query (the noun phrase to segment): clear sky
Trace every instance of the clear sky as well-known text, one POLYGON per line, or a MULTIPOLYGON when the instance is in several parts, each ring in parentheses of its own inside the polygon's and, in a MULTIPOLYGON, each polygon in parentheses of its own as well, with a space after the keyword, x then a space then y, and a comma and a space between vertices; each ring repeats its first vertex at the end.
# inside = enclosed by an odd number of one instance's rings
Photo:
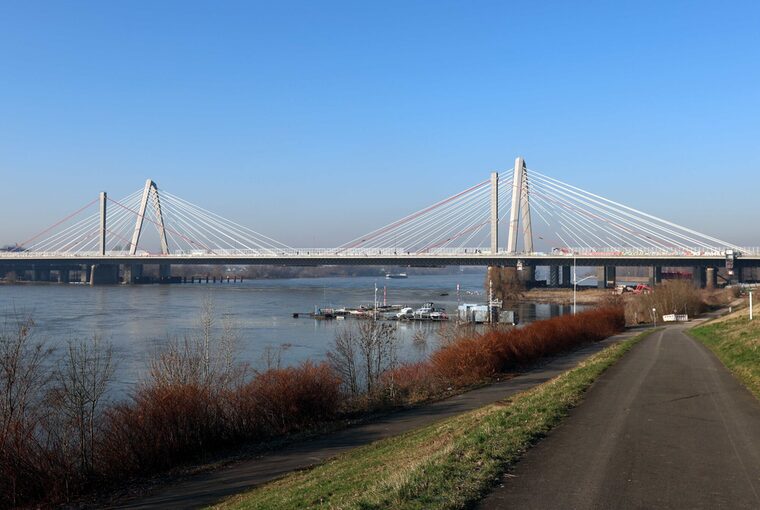
POLYGON ((119 197, 138 189, 149 176, 163 188, 292 245, 336 245, 487 178, 490 171, 510 169, 517 154, 525 157, 529 167, 640 209, 739 244, 760 246, 760 2, 569 2, 399 1, 355 2, 27 1, 0 1, 0 244, 22 240, 106 191, 119 197))

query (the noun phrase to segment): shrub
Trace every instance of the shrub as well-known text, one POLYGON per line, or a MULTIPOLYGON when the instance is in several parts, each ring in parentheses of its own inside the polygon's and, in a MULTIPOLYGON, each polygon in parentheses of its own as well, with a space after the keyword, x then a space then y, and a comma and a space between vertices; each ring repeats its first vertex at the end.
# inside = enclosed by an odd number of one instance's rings
POLYGON ((533 362, 544 356, 557 354, 587 342, 598 341, 622 330, 625 324, 624 312, 621 306, 606 306, 572 316, 568 315, 532 323, 522 328, 506 330, 494 329, 482 334, 459 339, 435 352, 431 357, 431 364, 436 375, 455 385, 462 386, 475 383, 499 373, 533 362))

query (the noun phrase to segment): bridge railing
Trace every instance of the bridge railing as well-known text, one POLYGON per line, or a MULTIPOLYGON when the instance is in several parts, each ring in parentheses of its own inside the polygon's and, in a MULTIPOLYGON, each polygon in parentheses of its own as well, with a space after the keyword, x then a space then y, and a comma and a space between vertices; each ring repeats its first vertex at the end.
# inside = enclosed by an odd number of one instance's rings
MULTIPOLYGON (((275 250, 220 249, 208 250, 174 251, 167 257, 192 259, 197 258, 213 259, 235 258, 277 259, 286 258, 325 258, 329 259, 342 258, 392 258, 396 259, 443 258, 476 258, 493 256, 489 249, 475 248, 436 248, 423 251, 417 251, 395 247, 386 248, 294 248, 275 250)), ((570 247, 568 248, 555 248, 547 252, 516 253, 512 255, 534 258, 545 257, 633 258, 638 257, 687 257, 691 258, 708 257, 724 257, 729 248, 706 249, 702 247, 654 250, 650 248, 624 247, 570 247)), ((143 260, 160 259, 166 256, 159 253, 139 252, 135 255, 131 255, 126 251, 109 251, 102 255, 96 251, 64 252, 13 251, 0 251, 0 259, 10 259, 19 260, 28 259, 135 258, 143 260)), ((760 256, 760 247, 746 247, 733 251, 739 256, 760 256)), ((508 254, 504 251, 500 251, 496 256, 508 254)))

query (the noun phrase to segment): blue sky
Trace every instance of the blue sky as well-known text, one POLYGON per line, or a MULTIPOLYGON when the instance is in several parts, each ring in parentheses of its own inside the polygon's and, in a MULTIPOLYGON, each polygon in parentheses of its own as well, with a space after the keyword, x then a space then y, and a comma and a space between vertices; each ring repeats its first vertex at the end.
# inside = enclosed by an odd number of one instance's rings
POLYGON ((113 197, 129 194, 151 176, 163 188, 292 245, 336 245, 485 179, 491 170, 509 170, 517 154, 525 157, 529 166, 588 190, 738 244, 759 245, 758 196, 760 184, 760 5, 756 2, 225 2, 69 2, 1 1, 0 12, 0 244, 22 240, 107 190, 113 197))

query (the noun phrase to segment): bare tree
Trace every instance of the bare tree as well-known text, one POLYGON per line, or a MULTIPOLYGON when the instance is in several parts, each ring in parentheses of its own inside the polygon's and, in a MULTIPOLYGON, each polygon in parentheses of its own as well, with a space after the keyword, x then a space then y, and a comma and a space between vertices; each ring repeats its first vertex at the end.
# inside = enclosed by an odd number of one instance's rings
POLYGON ((359 353, 364 365, 364 374, 366 391, 370 393, 381 375, 387 370, 395 367, 398 363, 397 354, 397 335, 394 326, 388 323, 372 320, 361 322, 359 326, 359 353))
POLYGON ((235 362, 239 340, 238 325, 230 315, 223 316, 221 334, 216 326, 215 303, 211 294, 206 294, 202 300, 197 323, 197 330, 181 339, 170 338, 165 347, 152 358, 149 374, 152 380, 160 384, 195 384, 205 386, 213 384, 227 385, 244 373, 244 368, 235 362))
POLYGON ((203 360, 203 366, 204 376, 207 380, 211 372, 210 361, 210 346, 212 339, 214 324, 214 315, 215 303, 210 293, 206 293, 203 298, 198 322, 199 330, 201 336, 203 360))
POLYGON ((24 486, 36 483, 32 480, 24 479, 23 473, 34 470, 34 458, 40 451, 38 431, 45 412, 42 405, 44 396, 50 380, 49 371, 45 370, 52 350, 42 342, 35 339, 33 333, 34 323, 31 318, 7 321, 0 333, 0 505, 15 506, 24 486))
POLYGON ((96 426, 99 417, 103 398, 113 377, 114 367, 112 360, 112 347, 110 343, 103 343, 97 335, 88 340, 73 340, 68 342, 67 349, 59 364, 56 374, 57 387, 55 393, 62 410, 77 438, 76 444, 80 467, 82 473, 91 473, 93 468, 95 451, 96 426))
POLYGON ((359 385, 358 378, 356 345, 357 347, 356 331, 354 327, 350 325, 345 325, 339 329, 336 333, 332 348, 327 354, 328 360, 340 377, 346 389, 352 394, 357 394, 359 385))
POLYGON ((269 345, 265 346, 260 357, 262 367, 264 371, 275 369, 280 369, 282 366, 282 355, 293 346, 289 343, 286 343, 276 346, 269 345))
POLYGON ((357 394, 361 386, 368 394, 372 391, 382 374, 397 365, 397 334, 393 325, 373 320, 361 321, 358 325, 346 325, 337 332, 332 348, 327 355, 328 359, 333 367, 340 376, 346 387, 352 394, 357 394))
POLYGON ((420 354, 424 354, 427 350, 428 346, 428 336, 427 332, 422 329, 417 329, 419 330, 415 331, 412 337, 412 343, 415 348, 420 354))

